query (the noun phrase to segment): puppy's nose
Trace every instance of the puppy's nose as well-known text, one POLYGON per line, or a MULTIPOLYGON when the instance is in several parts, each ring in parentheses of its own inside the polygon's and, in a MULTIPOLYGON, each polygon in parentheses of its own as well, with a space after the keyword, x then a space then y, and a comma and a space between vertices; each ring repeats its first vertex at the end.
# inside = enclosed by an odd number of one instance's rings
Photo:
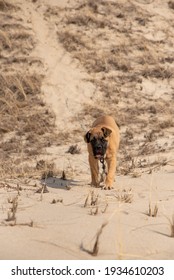
POLYGON ((98 145, 97 148, 98 149, 102 149, 102 145, 98 145))

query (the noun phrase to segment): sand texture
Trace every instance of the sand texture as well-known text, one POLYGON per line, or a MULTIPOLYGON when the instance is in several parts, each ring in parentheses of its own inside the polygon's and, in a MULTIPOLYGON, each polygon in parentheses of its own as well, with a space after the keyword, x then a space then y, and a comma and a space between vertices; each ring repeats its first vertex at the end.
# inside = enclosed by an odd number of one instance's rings
POLYGON ((95 1, 87 0, 0 0, 0 80, 1 84, 0 95, 0 163, 0 259, 31 259, 80 260, 99 259, 149 259, 174 259, 174 63, 174 1, 160 0, 99 0, 95 1), (121 141, 118 156, 118 164, 113 189, 104 191, 90 186, 90 174, 87 150, 84 136, 97 116, 108 114, 115 118, 120 127, 121 141))

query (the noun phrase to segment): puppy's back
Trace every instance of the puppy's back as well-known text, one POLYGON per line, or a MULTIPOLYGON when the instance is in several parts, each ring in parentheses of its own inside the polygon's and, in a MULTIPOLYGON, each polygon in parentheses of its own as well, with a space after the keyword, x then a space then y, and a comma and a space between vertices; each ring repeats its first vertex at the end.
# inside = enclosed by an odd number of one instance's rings
POLYGON ((117 131, 118 129, 118 127, 113 117, 106 115, 104 116, 98 117, 94 122, 92 126, 93 127, 100 125, 107 126, 105 127, 110 127, 117 131))

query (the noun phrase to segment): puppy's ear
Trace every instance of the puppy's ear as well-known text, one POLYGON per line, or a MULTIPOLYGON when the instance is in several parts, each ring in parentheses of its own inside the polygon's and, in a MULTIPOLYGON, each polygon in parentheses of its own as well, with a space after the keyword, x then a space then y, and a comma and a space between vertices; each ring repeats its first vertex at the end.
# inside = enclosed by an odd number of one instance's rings
POLYGON ((112 132, 113 131, 105 127, 104 126, 101 130, 103 131, 103 134, 105 138, 109 136, 112 132))
POLYGON ((89 143, 90 142, 90 138, 91 134, 89 131, 85 134, 84 139, 86 143, 89 143))

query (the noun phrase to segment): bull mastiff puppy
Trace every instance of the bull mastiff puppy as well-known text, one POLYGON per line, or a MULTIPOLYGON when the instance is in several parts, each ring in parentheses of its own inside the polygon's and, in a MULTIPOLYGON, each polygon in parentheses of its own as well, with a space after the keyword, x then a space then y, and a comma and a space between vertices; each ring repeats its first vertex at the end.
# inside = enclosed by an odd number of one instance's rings
POLYGON ((114 119, 110 116, 102 116, 97 118, 92 125, 91 129, 85 134, 84 138, 87 145, 89 156, 89 162, 91 174, 91 185, 96 187, 100 187, 99 172, 99 161, 103 162, 105 159, 107 166, 107 173, 103 189, 111 189, 113 185, 114 177, 116 170, 116 157, 119 146, 120 138, 119 129, 114 119))

